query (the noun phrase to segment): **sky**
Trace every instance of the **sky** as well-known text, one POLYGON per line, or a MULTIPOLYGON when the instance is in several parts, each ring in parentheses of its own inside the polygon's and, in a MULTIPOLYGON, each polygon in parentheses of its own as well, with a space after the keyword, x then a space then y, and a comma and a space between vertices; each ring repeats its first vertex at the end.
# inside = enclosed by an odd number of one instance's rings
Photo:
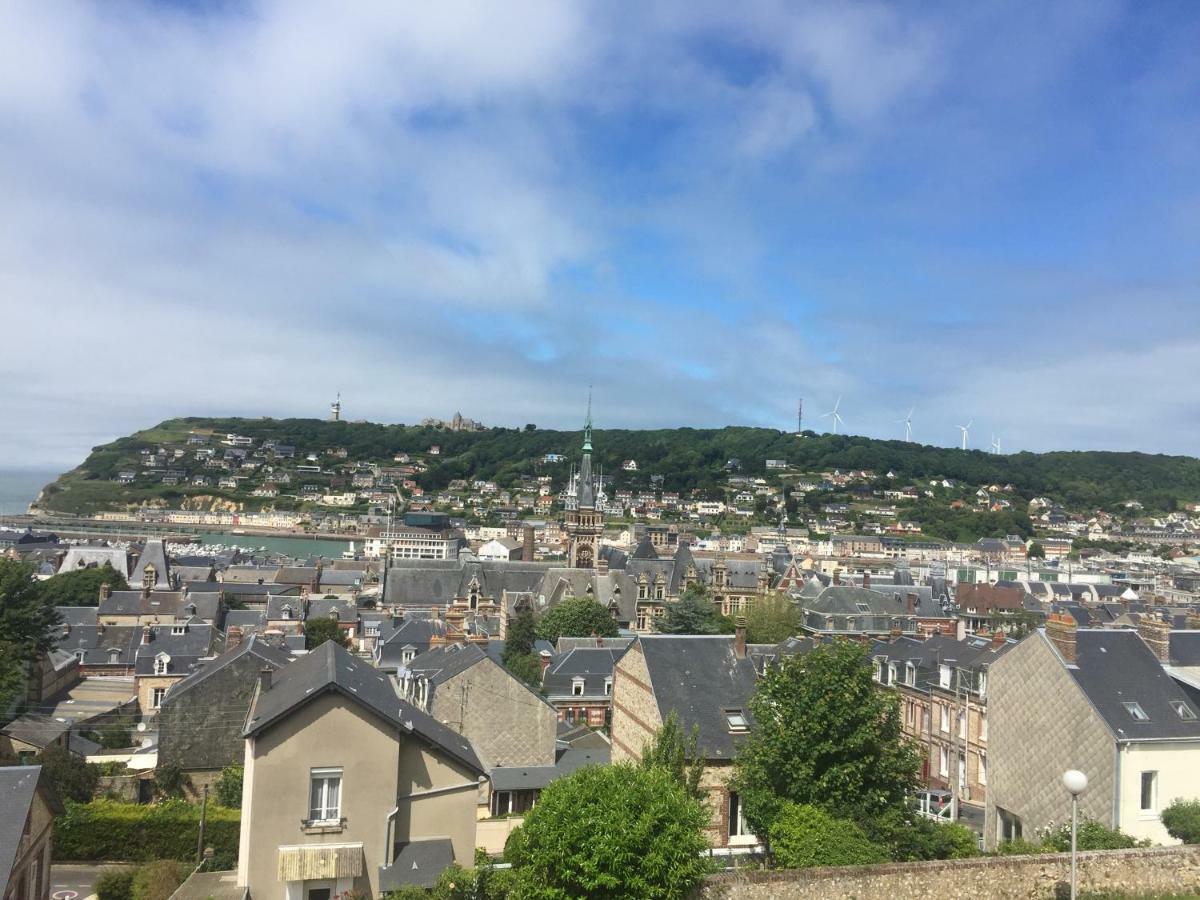
POLYGON ((463 2, 29 2, 0 0, 0 377, 0 468, 77 465, 91 447, 176 415, 323 416, 339 391, 345 418, 408 423, 456 412, 496 425, 579 428, 591 384, 598 427, 761 425, 793 430, 802 396, 806 427, 827 431, 837 398, 846 432, 900 438, 910 408, 914 440, 954 446, 968 421, 973 448, 1130 449, 1196 455, 1200 432, 1200 6, 1189 0, 936 3, 482 0, 463 2))

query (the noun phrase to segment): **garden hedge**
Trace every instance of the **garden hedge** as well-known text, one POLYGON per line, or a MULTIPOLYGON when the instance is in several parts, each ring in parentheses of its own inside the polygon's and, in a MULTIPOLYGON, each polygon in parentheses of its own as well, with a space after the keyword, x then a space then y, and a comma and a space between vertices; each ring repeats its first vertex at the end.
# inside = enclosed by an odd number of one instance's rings
MULTIPOLYGON (((105 799, 99 799, 85 804, 67 802, 65 814, 56 821, 54 839, 55 857, 60 860, 85 861, 118 861, 141 862, 159 859, 195 861, 201 807, 180 801, 169 801, 152 805, 131 804, 105 799)), ((240 810, 223 808, 210 803, 207 810, 204 844, 220 854, 236 857, 239 842, 240 810)))

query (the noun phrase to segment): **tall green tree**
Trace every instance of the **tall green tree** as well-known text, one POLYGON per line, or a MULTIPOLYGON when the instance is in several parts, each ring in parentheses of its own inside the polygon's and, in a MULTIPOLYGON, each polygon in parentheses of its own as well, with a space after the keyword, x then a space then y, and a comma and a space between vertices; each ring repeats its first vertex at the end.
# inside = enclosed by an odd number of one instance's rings
POLYGON ((536 627, 537 637, 555 643, 561 637, 587 637, 595 634, 602 637, 616 637, 619 633, 618 626, 607 609, 599 603, 589 598, 576 598, 572 597, 562 601, 545 613, 538 622, 536 627))
POLYGON ((539 658, 533 651, 534 643, 536 639, 536 622, 531 609, 521 609, 508 624, 502 660, 506 668, 519 678, 529 684, 536 684, 540 681, 541 668, 539 658))
POLYGON ((711 635, 730 633, 733 623, 718 612, 715 605, 704 588, 697 586, 691 586, 684 590, 676 601, 667 601, 664 615, 655 620, 655 631, 665 634, 690 635, 711 635))
POLYGON ((506 844, 505 856, 514 866, 516 885, 511 896, 519 900, 572 900, 577 897, 598 900, 684 900, 709 871, 703 830, 710 817, 700 801, 690 798, 669 772, 659 767, 641 769, 626 763, 612 766, 590 766, 552 782, 506 844))
POLYGON ((29 564, 0 558, 0 715, 22 694, 30 665, 56 645, 55 629, 60 619, 52 603, 43 597, 33 579, 33 569, 29 564))
POLYGON ((55 744, 44 749, 37 758, 37 764, 42 766, 44 774, 51 788, 61 800, 69 800, 82 803, 92 800, 96 789, 100 772, 98 767, 90 764, 61 746, 55 744))
POLYGON ((331 617, 320 616, 306 620, 304 624, 305 643, 306 649, 311 650, 315 649, 327 641, 331 640, 348 649, 350 645, 350 639, 338 625, 337 621, 331 617))
POLYGON ((101 586, 107 584, 111 590, 127 590, 129 586, 124 576, 116 570, 106 561, 102 566, 85 568, 58 574, 36 584, 39 596, 54 606, 98 606, 101 586))
POLYGON ((703 756, 699 750, 699 725, 694 725, 691 734, 685 735, 680 725, 677 712, 673 710, 644 747, 639 765, 642 769, 660 768, 671 774, 672 778, 693 798, 701 799, 703 795, 700 785, 703 776, 704 766, 703 756))
POLYGON ((781 594, 769 594, 757 599, 746 615, 747 633, 747 641, 751 643, 777 643, 799 632, 801 615, 798 606, 787 597, 781 594))
POLYGON ((743 800, 746 817, 756 834, 765 835, 784 801, 824 808, 836 816, 863 821, 903 804, 917 782, 921 754, 902 734, 898 696, 874 687, 865 647, 840 639, 807 653, 789 656, 767 670, 750 703, 756 725, 740 749, 735 764, 734 786, 743 800))
POLYGON ((1046 555, 1044 547, 1041 543, 1034 541, 1029 546, 1027 552, 1027 557, 1031 559, 1044 559, 1046 555))

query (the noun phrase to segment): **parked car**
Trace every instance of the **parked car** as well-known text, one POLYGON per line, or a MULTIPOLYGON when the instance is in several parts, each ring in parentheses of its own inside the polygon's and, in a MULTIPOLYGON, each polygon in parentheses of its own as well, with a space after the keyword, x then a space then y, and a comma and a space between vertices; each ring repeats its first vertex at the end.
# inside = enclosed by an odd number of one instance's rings
POLYGON ((952 794, 949 790, 933 789, 929 789, 916 792, 913 799, 913 803, 918 812, 930 818, 947 821, 952 821, 952 794))

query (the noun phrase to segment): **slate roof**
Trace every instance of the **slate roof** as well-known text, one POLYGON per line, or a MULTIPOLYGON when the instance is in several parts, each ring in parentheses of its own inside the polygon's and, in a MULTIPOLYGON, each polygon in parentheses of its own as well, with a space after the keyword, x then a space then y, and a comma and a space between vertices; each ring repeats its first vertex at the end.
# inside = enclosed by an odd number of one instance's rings
POLYGON ((391 632, 387 637, 381 637, 381 643, 377 645, 375 656, 377 665, 383 669, 396 670, 403 664, 403 658, 405 650, 411 650, 418 654, 422 654, 428 651, 434 635, 443 636, 446 632, 446 623, 440 619, 420 619, 405 617, 391 632))
POLYGON ((1172 678, 1139 635, 1133 630, 1079 628, 1076 633, 1078 661, 1067 669, 1119 742, 1134 741, 1186 739, 1200 741, 1200 710, 1180 685, 1172 678), (1135 720, 1123 703, 1138 703, 1149 719, 1142 722, 1135 720), (1184 703, 1197 718, 1185 720, 1172 708, 1173 703, 1184 703))
POLYGON ((748 657, 739 659, 734 652, 734 636, 696 636, 650 635, 638 637, 661 716, 665 720, 672 710, 677 711, 683 731, 689 734, 694 725, 699 725, 699 746, 708 759, 733 759, 741 736, 729 733, 724 709, 740 709, 749 717, 749 701, 755 686, 754 662, 748 657))
POLYGON ((259 668, 266 666, 277 670, 293 660, 292 654, 284 649, 272 645, 252 635, 237 647, 211 660, 171 687, 170 697, 173 702, 183 693, 196 686, 231 663, 248 655, 254 655, 259 661, 259 668))
POLYGON ((0 885, 8 885, 37 788, 42 766, 10 766, 0 768, 0 806, 5 812, 0 818, 0 885))
POLYGON ((326 692, 334 691, 362 705, 405 733, 415 734, 480 774, 486 773, 468 740, 414 707, 398 696, 386 674, 358 659, 334 642, 329 641, 279 670, 269 690, 257 694, 242 735, 249 737, 262 731, 297 707, 326 692))
POLYGON ((1200 631, 1190 630, 1179 631, 1174 629, 1169 636, 1169 655, 1172 663, 1184 666, 1200 666, 1200 631))
POLYGON ((147 540, 140 554, 137 561, 131 569, 132 573, 129 579, 132 586, 141 587, 144 572, 147 566, 153 566, 156 574, 156 580, 153 586, 154 590, 169 591, 174 587, 171 576, 171 571, 167 558, 162 540, 147 540))
POLYGON ((166 653, 170 658, 168 665, 168 675, 187 674, 205 658, 219 654, 224 645, 224 635, 213 626, 196 621, 183 624, 183 634, 174 634, 172 625, 151 625, 152 639, 148 644, 138 643, 134 665, 135 675, 154 675, 156 657, 161 653, 166 653))
POLYGON ((487 657, 486 653, 474 644, 450 644, 437 647, 417 656, 404 667, 409 672, 427 677, 431 685, 436 686, 465 671, 487 657))
POLYGON ((65 573, 93 566, 101 568, 106 561, 119 573, 128 579, 130 572, 128 555, 125 550, 116 548, 88 546, 71 546, 68 550, 59 569, 59 573, 65 573))
POLYGON ((467 587, 473 578, 478 579, 481 595, 499 600, 503 592, 532 592, 552 565, 544 562, 502 561, 482 561, 463 557, 455 560, 398 560, 387 570, 384 603, 388 605, 445 605, 455 598, 468 595, 467 587))
POLYGON ((231 610, 226 613, 224 626, 227 635, 232 627, 238 627, 242 629, 243 635, 247 637, 252 634, 265 630, 267 620, 266 611, 259 609, 245 609, 243 610, 231 610))
POLYGON ((321 572, 317 567, 301 566, 280 566, 276 572, 272 580, 277 584, 306 585, 317 583, 321 572))
POLYGON ((194 583, 206 583, 211 580, 214 572, 214 566, 210 563, 199 565, 175 565, 172 569, 174 574, 181 583, 187 583, 194 588, 194 583))
POLYGON ((606 699, 610 696, 604 689, 606 681, 612 677, 616 660, 624 653, 624 648, 601 648, 593 646, 571 649, 554 660, 544 674, 543 683, 543 692, 548 698, 574 696, 573 687, 576 677, 582 677, 584 682, 583 699, 606 699))
POLYGON ((309 603, 306 619, 330 618, 332 613, 336 611, 339 623, 348 624, 357 622, 359 617, 357 606, 353 600, 348 598, 335 600, 320 598, 312 598, 309 603))
POLYGON ((61 624, 70 627, 88 625, 94 626, 97 622, 97 606, 77 607, 57 606, 56 610, 59 615, 61 624))
POLYGON ((454 862, 453 847, 450 838, 440 837, 414 840, 402 845, 397 852, 391 866, 379 866, 379 890, 385 894, 405 886, 413 886, 429 888, 434 886, 442 872, 454 862))
POLYGON ((865 614, 895 616, 907 614, 906 605, 890 593, 886 594, 852 585, 831 585, 821 590, 816 599, 802 601, 801 606, 806 610, 819 613, 841 615, 861 615, 865 614), (859 604, 864 604, 869 608, 865 610, 859 609, 859 604))
POLYGON ((554 766, 512 766, 496 767, 491 770, 490 775, 493 790, 520 790, 541 789, 557 778, 568 775, 587 765, 608 765, 611 761, 611 751, 609 747, 580 747, 569 747, 559 752, 554 766))
POLYGON ((102 618, 106 616, 132 616, 169 615, 180 619, 192 616, 213 621, 217 619, 220 603, 220 594, 188 591, 151 591, 148 595, 140 590, 115 591, 99 603, 98 614, 102 618), (188 608, 193 606, 196 610, 189 613, 188 608))
POLYGON ((638 542, 630 558, 637 560, 654 560, 660 558, 649 535, 645 533, 638 542))
POLYGON ((87 666, 115 665, 125 667, 132 666, 141 634, 141 627, 136 625, 120 626, 72 625, 67 633, 60 636, 58 649, 74 654, 83 651, 81 663, 87 666), (114 660, 110 651, 118 651, 114 660))

